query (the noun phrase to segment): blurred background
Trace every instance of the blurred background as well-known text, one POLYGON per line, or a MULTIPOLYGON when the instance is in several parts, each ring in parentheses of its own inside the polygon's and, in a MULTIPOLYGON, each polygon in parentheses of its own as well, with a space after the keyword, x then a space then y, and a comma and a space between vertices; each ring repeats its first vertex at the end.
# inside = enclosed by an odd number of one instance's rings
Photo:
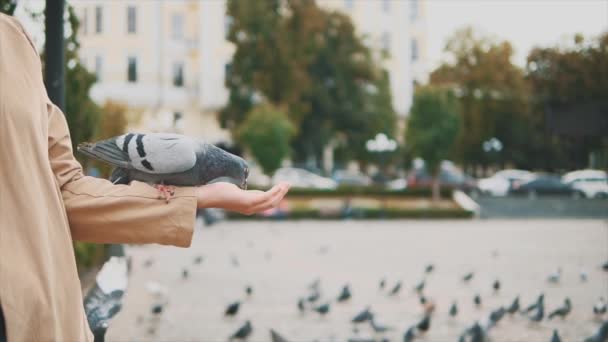
MULTIPOLYGON (((0 0, 0 10, 21 20, 41 54, 49 96, 65 110, 73 143, 109 138, 127 132, 172 132, 202 138, 246 159, 251 165, 249 185, 262 190, 284 180, 293 184, 289 195, 278 208, 255 216, 243 216, 212 209, 200 211, 192 249, 185 250, 156 246, 129 246, 128 251, 133 261, 130 290, 107 336, 112 340, 225 340, 248 320, 253 328, 247 338, 255 341, 278 340, 268 329, 275 329, 289 341, 403 340, 409 326, 413 340, 441 341, 474 336, 477 321, 485 337, 498 341, 581 340, 594 334, 606 318, 592 309, 608 294, 608 117, 608 1, 279 0, 69 1, 0 0), (534 320, 537 308, 498 324, 496 311, 520 295, 522 301, 532 302, 545 293, 548 313, 561 306, 566 296, 573 303, 564 320, 534 320), (353 325, 350 318, 368 306, 375 317, 353 325), (239 301, 240 312, 224 315, 224 306, 239 301), (346 284, 353 299, 334 300, 346 284), (427 318, 433 322, 427 331, 417 323, 427 318), (464 282, 460 278, 466 273, 479 274, 464 282), (456 302, 461 314, 450 315, 456 302)), ((105 256, 105 247, 75 243, 84 286, 105 256)), ((111 169, 77 155, 89 174, 107 178, 111 169)))

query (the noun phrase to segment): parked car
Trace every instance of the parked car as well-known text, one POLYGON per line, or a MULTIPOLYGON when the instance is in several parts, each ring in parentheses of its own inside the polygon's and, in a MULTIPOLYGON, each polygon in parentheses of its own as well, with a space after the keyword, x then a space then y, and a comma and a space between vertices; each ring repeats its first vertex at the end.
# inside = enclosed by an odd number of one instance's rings
POLYGON ((581 192, 588 198, 608 198, 608 176, 606 172, 599 170, 585 169, 587 170, 580 170, 571 172, 566 174, 562 177, 562 181, 572 187, 572 188, 581 192))
POLYGON ((548 174, 538 174, 532 179, 526 182, 520 184, 516 183, 513 185, 513 189, 511 189, 511 193, 516 194, 525 194, 531 197, 534 197, 538 195, 571 195, 577 197, 583 195, 580 191, 572 188, 569 184, 564 183, 558 175, 548 174))
POLYGON ((407 180, 404 178, 399 178, 387 182, 385 187, 389 190, 397 191, 399 190, 403 190, 407 188, 407 180))
POLYGON ((337 182, 338 186, 363 187, 372 185, 372 179, 368 176, 362 173, 358 172, 351 172, 344 170, 339 170, 334 172, 333 179, 337 182))
POLYGON ((506 169, 497 172, 492 176, 478 180, 477 185, 477 190, 482 193, 494 196, 506 196, 513 187, 513 184, 519 184, 534 179, 534 174, 531 172, 523 170, 511 169, 506 169))
POLYGON ((320 176, 304 169, 288 167, 277 170, 272 178, 272 183, 277 184, 281 182, 286 182, 290 183, 292 187, 297 188, 329 189, 333 189, 337 188, 337 183, 332 179, 320 176))
MULTIPOLYGON (((450 161, 442 161, 439 179, 441 187, 457 188, 466 191, 474 190, 476 185, 474 179, 466 175, 450 161)), ((422 160, 416 159, 414 162, 414 168, 409 173, 407 179, 407 187, 431 187, 432 183, 432 177, 426 169, 422 160)))

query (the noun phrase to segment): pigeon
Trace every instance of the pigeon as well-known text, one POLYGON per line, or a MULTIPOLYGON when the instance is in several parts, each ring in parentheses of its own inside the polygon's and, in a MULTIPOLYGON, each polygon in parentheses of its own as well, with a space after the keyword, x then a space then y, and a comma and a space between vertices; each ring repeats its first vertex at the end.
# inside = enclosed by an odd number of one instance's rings
POLYGON ((558 330, 556 329, 554 329, 552 335, 550 342, 561 342, 561 339, 558 333, 558 330))
POLYGON ((144 260, 143 266, 146 268, 148 268, 153 265, 154 261, 155 260, 151 258, 144 260))
POLYGON ((432 264, 428 264, 425 268, 425 273, 428 274, 432 272, 433 272, 434 268, 434 265, 432 264))
POLYGON ((384 289, 386 285, 386 281, 385 278, 382 278, 379 283, 379 288, 380 290, 384 289))
POLYGON ((462 281, 466 283, 468 283, 473 278, 474 274, 473 272, 470 272, 466 274, 462 277, 462 281))
POLYGON ((347 300, 351 298, 351 293, 348 284, 342 288, 342 290, 337 299, 338 302, 342 302, 347 300))
POLYGON ((355 316, 352 320, 353 323, 360 323, 364 322, 373 318, 373 315, 369 309, 369 308, 370 307, 366 308, 355 316))
POLYGON ((539 305, 536 311, 537 312, 533 314, 528 317, 532 322, 541 322, 544 317, 544 304, 540 304, 542 305, 539 305))
POLYGON ((511 305, 507 308, 507 313, 511 314, 511 315, 519 311, 520 306, 519 301, 519 296, 517 296, 513 301, 511 305))
POLYGON ((143 134, 129 133, 93 143, 86 142, 79 144, 78 151, 89 157, 100 160, 116 167, 111 177, 111 181, 122 184, 127 184, 133 180, 153 183, 182 186, 197 186, 220 180, 232 183, 243 189, 246 189, 249 170, 247 163, 241 158, 203 141, 182 135, 163 133, 153 133, 143 134))
POLYGON ((583 282, 587 282, 588 278, 588 275, 586 271, 585 270, 581 270, 579 275, 580 277, 580 281, 583 282))
POLYGON ((494 281, 492 287, 495 292, 498 292, 500 290, 501 284, 499 280, 498 279, 494 281))
POLYGON ((604 321, 598 330, 595 334, 585 339, 584 342, 604 342, 608 341, 608 321, 604 321))
POLYGON ((304 299, 300 298, 298 301, 297 305, 298 309, 301 312, 299 313, 304 313, 305 309, 305 303, 304 299))
POLYGON ((416 325, 417 330, 418 330, 422 333, 424 333, 428 331, 429 330, 431 321, 430 320, 430 315, 425 315, 423 319, 416 325))
POLYGON ((408 328, 404 334, 403 341, 404 342, 409 342, 413 341, 416 336, 416 330, 415 326, 411 326, 413 327, 408 328))
POLYGON ((393 288, 389 291, 389 295, 392 296, 397 295, 399 292, 401 288, 402 283, 400 282, 402 281, 398 281, 393 288))
POLYGON ((275 331, 272 329, 270 329, 271 338, 271 342, 288 342, 287 339, 286 339, 280 335, 275 331))
POLYGON ((561 276, 562 271, 561 268, 556 268, 558 269, 554 272, 549 274, 547 278, 547 280, 549 283, 556 284, 560 282, 561 276))
POLYGON ((467 329, 465 331, 459 338, 458 341, 461 342, 483 342, 487 340, 487 336, 486 332, 477 321, 474 325, 467 329), (468 339, 466 338, 469 337, 468 339))
POLYGON ((234 316, 237 314, 240 307, 240 301, 235 301, 237 302, 232 303, 229 305, 227 307, 224 314, 226 316, 234 316))
POLYGON ((375 333, 383 333, 393 329, 387 326, 380 325, 377 323, 373 317, 369 320, 371 325, 371 326, 375 333))
POLYGON ((551 319, 556 316, 560 316, 563 319, 570 313, 571 309, 571 302, 569 298, 564 299, 564 304, 563 306, 558 308, 553 311, 548 315, 548 319, 551 319))
POLYGON ((482 306, 481 305, 482 301, 480 296, 481 295, 477 294, 475 295, 473 300, 476 307, 482 306))
POLYGON ((310 294, 307 298, 308 301, 312 303, 313 302, 317 301, 320 297, 320 292, 317 290, 314 291, 314 292, 310 294))
POLYGON ((317 312, 322 316, 326 315, 330 310, 330 303, 326 303, 312 309, 317 312))
POLYGON ((203 259, 203 257, 202 256, 198 256, 194 258, 193 263, 197 265, 202 263, 203 259))
POLYGON ((252 332, 253 328, 249 320, 247 320, 244 325, 239 328, 229 339, 229 340, 240 339, 244 340, 247 339, 252 332))
POLYGON ((604 315, 607 311, 608 308, 606 307, 608 306, 604 297, 600 297, 597 303, 594 305, 593 310, 593 311, 596 316, 600 316, 604 315))
POLYGON ((503 318, 506 313, 506 310, 502 307, 501 307, 496 310, 492 311, 489 316, 490 327, 495 325, 503 318))
POLYGON ((419 293, 420 295, 424 289, 425 285, 425 281, 423 279, 420 283, 415 286, 415 291, 419 293))
POLYGON ((532 304, 527 307, 523 312, 524 313, 528 313, 538 308, 539 306, 544 305, 544 294, 540 294, 536 301, 532 304))
POLYGON ((187 279, 189 277, 189 273, 188 269, 185 269, 185 267, 182 271, 182 277, 183 279, 187 279))
POLYGON ((449 310, 449 314, 452 318, 453 317, 457 316, 458 312, 458 309, 456 301, 454 301, 451 306, 449 310))
POLYGON ((159 315, 163 312, 164 308, 164 305, 161 303, 157 303, 152 306, 151 311, 153 315, 159 315))
POLYGON ((604 264, 603 263, 601 267, 604 271, 608 271, 608 261, 607 260, 604 264))
POLYGON ((251 285, 247 285, 245 288, 245 293, 248 295, 246 296, 251 296, 253 292, 253 289, 251 285))

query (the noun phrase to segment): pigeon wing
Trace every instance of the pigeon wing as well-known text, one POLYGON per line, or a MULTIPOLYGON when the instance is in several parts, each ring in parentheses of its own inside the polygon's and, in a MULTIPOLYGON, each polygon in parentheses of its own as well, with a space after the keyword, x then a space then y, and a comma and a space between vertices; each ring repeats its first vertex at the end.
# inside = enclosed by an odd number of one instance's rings
POLYGON ((131 162, 128 153, 117 145, 117 139, 122 138, 124 141, 124 136, 120 136, 95 143, 82 143, 78 145, 78 151, 89 157, 103 161, 117 167, 132 169, 131 162))
POLYGON ((168 174, 184 172, 194 167, 197 159, 197 147, 201 145, 191 138, 177 134, 157 133, 149 134, 133 134, 129 140, 129 134, 116 138, 116 146, 126 150, 131 164, 134 169, 151 174, 168 174))

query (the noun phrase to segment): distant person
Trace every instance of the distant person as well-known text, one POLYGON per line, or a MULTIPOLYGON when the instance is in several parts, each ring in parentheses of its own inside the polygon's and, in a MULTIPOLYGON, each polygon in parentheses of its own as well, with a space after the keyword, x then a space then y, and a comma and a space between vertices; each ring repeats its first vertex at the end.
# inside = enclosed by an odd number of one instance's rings
POLYGON ((241 190, 232 184, 219 183, 198 187, 177 188, 173 198, 167 203, 155 188, 145 183, 133 182, 129 185, 114 185, 107 180, 85 176, 80 165, 73 156, 68 128, 63 114, 47 97, 42 78, 40 58, 27 34, 17 20, 0 13, 0 312, 0 341, 93 341, 84 312, 82 295, 72 246, 73 240, 101 243, 154 243, 188 247, 191 243, 197 208, 215 207, 249 214, 266 210, 277 205, 289 189, 285 184, 276 186, 266 192, 241 190))

